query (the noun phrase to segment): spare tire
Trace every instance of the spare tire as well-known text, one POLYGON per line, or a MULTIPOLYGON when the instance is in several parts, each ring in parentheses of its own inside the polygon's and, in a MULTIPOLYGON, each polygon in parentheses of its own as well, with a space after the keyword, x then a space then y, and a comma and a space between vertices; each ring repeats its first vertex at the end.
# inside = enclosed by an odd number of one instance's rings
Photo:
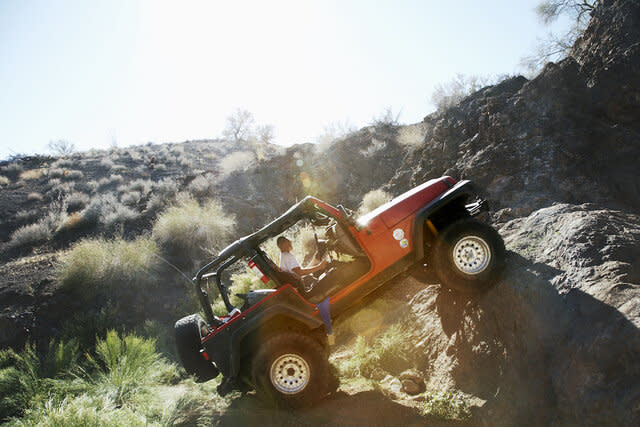
POLYGON ((220 373, 212 362, 204 359, 201 353, 202 347, 201 340, 203 327, 206 327, 206 323, 200 315, 196 314, 192 314, 177 321, 174 326, 177 350, 180 359, 184 368, 188 374, 195 376, 198 382, 203 382, 214 378, 220 373))

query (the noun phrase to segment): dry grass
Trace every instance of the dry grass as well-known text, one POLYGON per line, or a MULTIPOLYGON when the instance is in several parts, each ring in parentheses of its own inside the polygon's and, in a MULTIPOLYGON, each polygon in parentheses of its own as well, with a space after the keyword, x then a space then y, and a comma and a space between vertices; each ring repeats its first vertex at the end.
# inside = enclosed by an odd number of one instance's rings
POLYGON ((27 200, 30 201, 42 201, 43 199, 43 198, 42 194, 36 192, 32 192, 27 195, 27 200))
POLYGON ((20 180, 24 180, 26 181, 31 180, 35 180, 40 178, 47 173, 47 169, 40 168, 42 169, 32 169, 24 171, 20 174, 20 180))
POLYGON ((392 200, 393 196, 383 190, 377 189, 378 190, 373 190, 365 194, 361 203, 358 209, 357 214, 360 216, 364 215, 372 211, 378 207, 392 200))
POLYGON ((188 268, 210 257, 224 246, 233 234, 235 227, 235 219, 231 216, 226 214, 217 202, 211 201, 202 206, 196 201, 192 199, 184 199, 178 205, 168 208, 155 222, 151 236, 161 249, 162 253, 174 263, 182 267, 188 268))
POLYGON ((7 177, 3 176, 0 176, 0 186, 5 186, 9 184, 10 182, 10 181, 7 177))

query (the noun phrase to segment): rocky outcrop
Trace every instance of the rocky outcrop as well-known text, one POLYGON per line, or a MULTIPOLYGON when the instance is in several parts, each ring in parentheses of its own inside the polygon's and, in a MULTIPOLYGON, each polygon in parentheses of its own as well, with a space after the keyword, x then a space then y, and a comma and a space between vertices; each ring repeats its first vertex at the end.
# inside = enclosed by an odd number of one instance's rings
POLYGON ((576 206, 563 204, 537 211, 528 217, 509 222, 500 230, 510 251, 507 271, 502 282, 487 293, 477 298, 469 298, 432 286, 417 293, 410 302, 411 312, 410 324, 418 350, 415 354, 419 369, 427 372, 428 389, 457 389, 488 401, 475 415, 486 425, 559 424, 604 425, 635 425, 640 419, 636 402, 640 397, 640 369, 634 361, 640 360, 640 278, 636 260, 640 258, 640 216, 584 205, 576 206))

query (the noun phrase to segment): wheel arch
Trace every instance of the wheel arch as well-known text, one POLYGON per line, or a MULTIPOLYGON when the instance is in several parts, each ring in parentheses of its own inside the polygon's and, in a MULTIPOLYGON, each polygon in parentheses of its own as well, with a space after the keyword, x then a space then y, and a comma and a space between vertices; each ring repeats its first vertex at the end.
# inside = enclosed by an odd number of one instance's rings
POLYGON ((230 376, 234 377, 240 374, 247 357, 251 355, 260 344, 279 332, 286 331, 298 331, 315 335, 322 345, 326 345, 321 338, 324 324, 321 319, 301 312, 292 307, 284 306, 272 306, 250 320, 241 328, 234 332, 231 338, 230 367, 230 376))
POLYGON ((446 224, 457 220, 464 216, 468 215, 465 205, 469 199, 475 197, 478 193, 474 184, 470 180, 465 180, 458 183, 450 189, 439 196, 419 211, 414 218, 413 231, 413 238, 415 250, 415 259, 420 260, 424 258, 425 254, 425 244, 430 243, 429 239, 435 238, 427 223, 429 219, 437 230, 446 224))

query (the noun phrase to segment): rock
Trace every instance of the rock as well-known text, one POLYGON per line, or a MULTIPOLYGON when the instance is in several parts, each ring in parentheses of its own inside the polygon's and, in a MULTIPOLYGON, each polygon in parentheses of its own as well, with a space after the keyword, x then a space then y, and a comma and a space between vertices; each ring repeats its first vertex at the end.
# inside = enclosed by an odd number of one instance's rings
POLYGON ((381 382, 380 384, 383 389, 394 398, 401 398, 402 393, 403 389, 402 382, 397 378, 391 375, 387 375, 381 382))
POLYGON ((371 379, 375 381, 381 381, 388 375, 389 375, 387 372, 382 369, 378 367, 376 367, 372 372, 370 376, 371 379))
MULTIPOLYGON (((640 370, 634 361, 640 359, 640 270, 637 265, 640 254, 640 215, 600 208, 591 204, 575 205, 559 204, 506 223, 500 230, 510 251, 505 275, 502 282, 478 298, 468 298, 433 286, 417 292, 410 303, 411 313, 406 323, 422 357, 414 361, 418 366, 431 366, 427 387, 431 389, 457 389, 487 401, 477 415, 487 424, 601 424, 634 425, 640 421, 635 402, 640 394, 640 370)), ((408 286, 411 279, 406 277, 402 286, 408 286)))
MULTIPOLYGON (((406 393, 410 395, 414 395, 418 394, 422 391, 420 385, 411 379, 403 379, 405 380, 401 380, 402 386, 402 390, 406 393)), ((424 386, 424 384, 422 381, 422 385, 424 386)))

